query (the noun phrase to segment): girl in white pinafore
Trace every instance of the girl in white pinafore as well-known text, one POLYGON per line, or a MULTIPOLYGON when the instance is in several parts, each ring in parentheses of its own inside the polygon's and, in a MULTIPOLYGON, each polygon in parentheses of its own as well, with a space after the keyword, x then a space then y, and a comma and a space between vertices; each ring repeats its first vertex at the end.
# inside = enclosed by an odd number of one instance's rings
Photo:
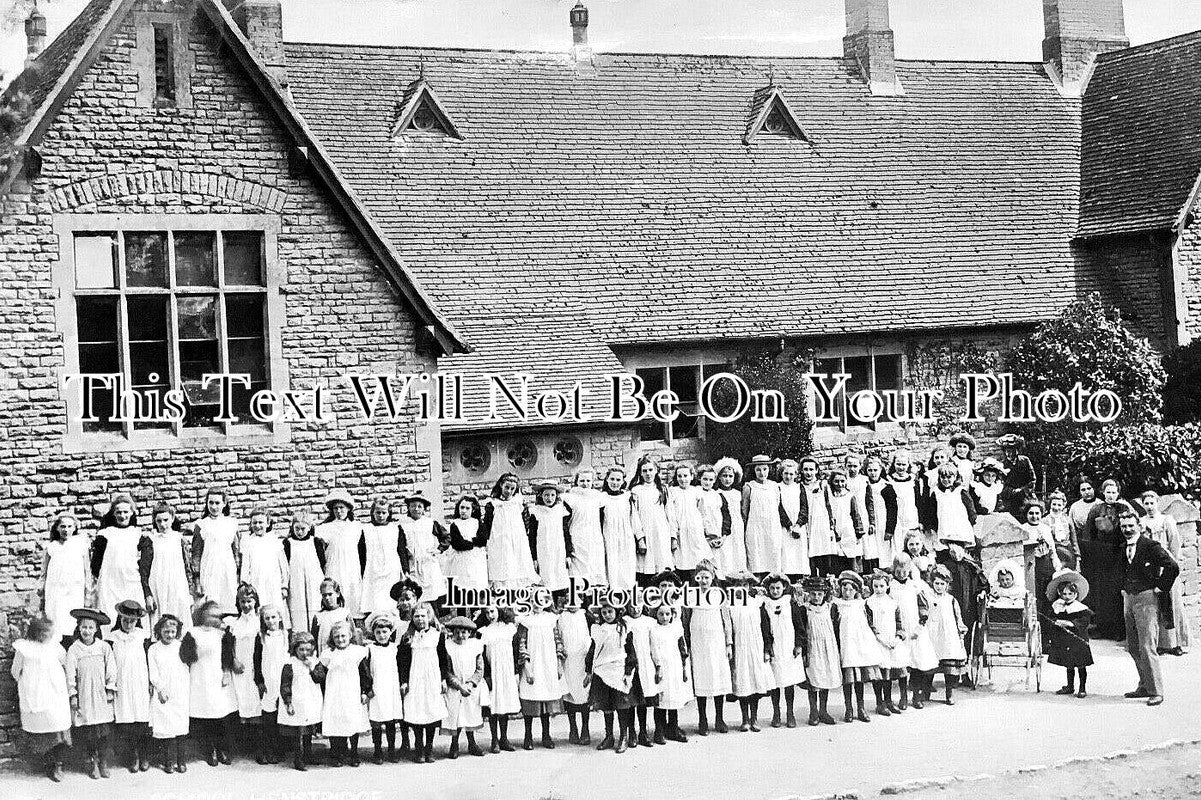
POLYGON ((397 523, 393 521, 391 504, 386 498, 378 497, 372 504, 370 522, 363 525, 361 535, 365 554, 360 611, 365 614, 395 612, 395 604, 390 595, 391 587, 401 579, 402 571, 399 544, 400 531, 397 523))
POLYGON ((422 590, 421 597, 424 602, 429 602, 438 612, 447 593, 446 581, 439 556, 449 545, 449 536, 442 524, 429 516, 431 502, 419 493, 414 493, 405 499, 407 513, 400 523, 400 542, 402 566, 407 570, 409 578, 419 584, 422 590))
POLYGON ((401 695, 397 660, 398 646, 393 614, 377 612, 366 620, 365 628, 370 640, 367 645, 373 693, 368 705, 368 713, 374 747, 373 762, 379 764, 383 762, 383 737, 387 736, 387 758, 393 763, 396 759, 395 743, 397 723, 403 718, 403 701, 401 695))
POLYGON ((194 524, 192 548, 193 571, 197 576, 197 591, 202 599, 215 601, 223 612, 234 611, 238 574, 235 552, 238 538, 238 525, 236 520, 229 516, 229 508, 224 490, 211 489, 206 496, 203 516, 194 524))
POLYGON ((478 499, 473 495, 465 494, 456 502, 454 519, 450 523, 448 532, 450 547, 445 564, 445 574, 458 588, 470 590, 486 590, 488 586, 488 571, 486 546, 480 534, 482 510, 478 499))
POLYGON ((569 721, 569 744, 589 744, 589 698, 588 675, 585 663, 591 640, 587 615, 579 605, 569 605, 571 598, 565 595, 558 613, 557 626, 564 650, 563 677, 565 688, 563 700, 566 707, 569 721), (580 718, 577 726, 577 714, 580 718))
MULTIPOLYGON (((909 668, 909 680, 913 685, 913 700, 915 707, 920 708, 923 677, 938 668, 938 659, 931 643, 927 626, 929 603, 929 590, 924 581, 917 577, 908 555, 900 554, 894 559, 892 572, 894 577, 890 587, 890 594, 897 602, 901 617, 901 629, 906 641, 894 651, 894 662, 906 661, 905 666, 909 668)), ((898 678, 900 693, 899 709, 905 710, 909 703, 906 676, 898 678)))
MULTIPOLYGON (((734 695, 739 698, 743 731, 758 731, 757 716, 759 697, 768 694, 774 686, 774 678, 769 659, 773 644, 770 638, 770 623, 766 618, 764 598, 757 594, 748 594, 745 603, 735 602, 729 607, 734 648, 732 677, 734 695)), ((753 581, 753 576, 745 574, 730 579, 749 588, 753 581)))
POLYGON ((863 518, 862 506, 855 494, 850 488, 846 474, 839 470, 834 470, 829 474, 826 501, 830 512, 831 526, 837 549, 834 559, 834 568, 840 572, 847 569, 856 570, 860 568, 863 551, 861 541, 866 530, 863 518))
POLYGON ((353 625, 342 622, 335 625, 331 633, 329 645, 318 659, 322 670, 318 674, 324 674, 325 699, 321 721, 322 734, 330 739, 335 767, 344 757, 352 767, 359 763, 357 748, 359 735, 370 730, 368 711, 368 699, 371 692, 371 680, 366 663, 368 655, 367 647, 352 643, 353 625))
POLYGON ((642 545, 638 551, 636 572, 644 576, 652 576, 674 567, 673 551, 676 544, 673 526, 667 515, 667 493, 660 476, 658 463, 649 456, 644 456, 638 461, 630 489, 643 534, 642 545))
POLYGON ((116 605, 117 620, 109 639, 113 651, 116 681, 116 695, 113 705, 116 729, 129 748, 129 768, 131 772, 148 770, 150 765, 149 723, 150 719, 149 679, 146 649, 147 631, 141 627, 145 609, 135 601, 129 600, 116 605))
POLYGON ((693 700, 691 684, 688 678, 689 668, 686 658, 687 649, 681 626, 675 623, 675 609, 664 604, 656 610, 656 625, 650 630, 650 646, 660 673, 660 692, 655 711, 656 726, 654 740, 655 744, 665 744, 667 739, 683 742, 688 739, 679 727, 678 712, 693 700))
POLYGON ((920 531, 922 526, 918 509, 918 497, 919 487, 917 481, 911 474, 911 463, 909 454, 904 451, 897 451, 891 458, 886 488, 882 492, 886 510, 886 532, 891 542, 894 559, 905 551, 904 541, 911 531, 920 531))
POLYGON ((844 721, 850 722, 857 718, 865 722, 869 721, 864 706, 864 683, 878 680, 880 675, 881 650, 868 618, 866 602, 863 596, 865 589, 862 578, 855 572, 847 570, 839 574, 838 581, 839 596, 834 599, 834 614, 837 624, 839 651, 843 675, 843 689, 845 710, 844 721), (851 706, 853 691, 855 706, 851 706))
POLYGON ((773 462, 766 456, 756 456, 752 462, 753 479, 744 485, 741 509, 746 521, 745 531, 748 569, 758 575, 780 571, 780 556, 783 543, 783 531, 779 515, 780 491, 777 483, 768 479, 773 462))
POLYGON ((446 700, 447 714, 442 727, 452 735, 449 753, 451 758, 457 757, 459 749, 459 734, 466 730, 469 755, 483 756, 475 740, 475 731, 483 726, 483 708, 487 703, 487 688, 483 679, 484 673, 483 642, 473 636, 476 626, 466 617, 455 617, 445 624, 451 639, 445 642, 448 663, 446 700))
POLYGON ((869 456, 865 464, 864 505, 866 534, 862 540, 864 571, 869 572, 877 568, 888 569, 891 565, 893 557, 893 548, 887 537, 887 505, 883 495, 889 484, 883 480, 883 464, 877 456, 869 456))
POLYGON ((745 534, 745 525, 741 510, 742 492, 739 486, 742 480, 742 468, 736 461, 728 457, 721 459, 715 464, 717 492, 721 498, 720 517, 721 522, 720 535, 712 557, 720 578, 746 571, 748 567, 745 534))
POLYGON ((196 722, 194 731, 209 764, 230 763, 231 739, 227 718, 239 709, 232 678, 234 663, 234 639, 232 634, 222 627, 221 610, 216 601, 209 600, 201 604, 195 611, 192 628, 186 633, 181 644, 181 658, 189 667, 189 715, 196 722))
POLYGON ((773 645, 771 667, 774 678, 774 684, 770 694, 773 706, 772 727, 779 727, 786 722, 781 717, 781 695, 783 695, 788 727, 795 727, 795 687, 805 680, 803 649, 800 632, 800 609, 794 601, 793 597, 786 593, 789 586, 786 576, 771 573, 764 579, 763 586, 768 595, 764 600, 764 606, 770 625, 773 645))
POLYGON ((15 683, 21 728, 26 734, 24 742, 27 752, 44 754, 46 774, 53 782, 61 782, 63 759, 72 742, 72 714, 66 671, 67 655, 57 640, 52 621, 35 617, 29 622, 25 637, 12 642, 13 656, 10 672, 15 683))
POLYGON ((398 657, 399 675, 403 704, 404 721, 411 726, 414 738, 414 760, 418 763, 431 763, 433 740, 438 726, 448 714, 442 685, 449 666, 441 631, 431 626, 435 614, 429 603, 422 603, 414 610, 409 628, 400 641, 398 657))
POLYGON ((71 636, 76 622, 70 614, 71 609, 86 607, 86 594, 91 580, 89 558, 91 543, 90 538, 80 530, 77 518, 70 513, 57 516, 50 528, 50 538, 45 545, 42 573, 44 577, 43 594, 44 613, 53 625, 51 636, 56 642, 71 636))
MULTIPOLYGON (((151 542, 142 529, 137 526, 136 511, 131 498, 126 495, 118 495, 113 500, 92 543, 92 563, 96 581, 97 607, 108 613, 124 600, 146 601, 149 561, 151 542)), ((144 640, 147 632, 139 627, 144 640)), ((106 634, 109 626, 104 626, 101 632, 106 634)))
POLYGON ((692 485, 693 473, 692 467, 684 463, 677 465, 673 478, 674 485, 668 488, 668 517, 674 526, 678 548, 674 558, 676 568, 687 575, 702 561, 709 559, 712 551, 706 536, 704 513, 702 509, 703 493, 700 487, 692 485))
POLYGON ((534 539, 536 555, 536 566, 541 584, 552 591, 566 590, 569 585, 568 565, 569 551, 566 538, 569 510, 559 498, 559 487, 551 481, 534 486, 536 502, 529 510, 530 530, 534 539))
POLYGON ((185 536, 175 528, 175 513, 173 507, 161 503, 153 512, 151 538, 152 558, 148 581, 150 592, 150 622, 153 627, 164 614, 169 614, 180 620, 182 631, 190 626, 193 599, 191 594, 184 550, 185 536))
MULTIPOLYGON (((235 666, 233 672, 233 683, 239 717, 243 725, 257 725, 261 724, 262 710, 261 699, 255 679, 254 664, 255 643, 261 631, 260 604, 257 592, 248 584, 241 584, 236 599, 239 615, 228 623, 228 629, 234 637, 235 666)), ((260 738, 256 732, 255 739, 260 738)))
POLYGON ((878 569, 868 578, 871 593, 865 601, 869 612, 871 625, 881 649, 880 677, 873 687, 877 702, 876 713, 882 716, 888 716, 901 710, 892 701, 891 685, 893 680, 898 680, 903 676, 908 665, 908 650, 902 625, 899 604, 889 593, 890 577, 887 572, 878 569))
POLYGON ((717 576, 715 567, 709 562, 702 562, 695 570, 693 579, 698 595, 696 607, 685 607, 683 613, 683 627, 691 656, 692 690, 697 699, 699 724, 698 733, 703 736, 708 735, 709 727, 707 712, 708 698, 714 700, 716 730, 723 733, 726 729, 723 712, 724 697, 732 691, 730 662, 732 653, 732 637, 729 609, 715 598, 711 600, 705 595, 713 586, 717 576))
POLYGON ((626 607, 625 625, 629 631, 637 663, 631 695, 636 701, 635 710, 638 724, 637 743, 642 746, 652 746, 647 725, 647 709, 658 705, 661 686, 656 676, 658 666, 651 645, 651 632, 657 625, 657 620, 643 614, 642 605, 632 604, 626 607))
POLYGON ((293 765, 296 770, 305 771, 311 759, 311 744, 312 736, 323 716, 323 700, 322 689, 313 674, 318 665, 315 655, 314 637, 306 631, 298 631, 292 635, 289 646, 289 656, 281 671, 278 723, 284 736, 292 741, 293 749, 293 765))
POLYGON ((507 724, 510 716, 520 712, 519 690, 515 662, 515 650, 514 643, 517 631, 510 609, 484 608, 481 616, 484 623, 480 629, 480 637, 484 645, 487 668, 489 721, 491 737, 491 753, 514 750, 507 737, 507 724))
POLYGON ((605 544, 602 532, 601 519, 602 493, 593 487, 596 477, 592 470, 582 470, 575 475, 574 485, 564 496, 563 500, 571 512, 569 531, 572 543, 572 554, 568 569, 570 577, 588 581, 591 586, 606 585, 607 573, 605 559, 605 544))
POLYGON ((810 573, 810 564, 808 550, 808 544, 802 510, 801 486, 797 481, 799 470, 799 463, 790 459, 781 462, 779 487, 780 497, 779 515, 783 530, 780 561, 780 571, 794 581, 810 573))
POLYGON ((160 617, 154 629, 155 641, 147 651, 148 675, 150 690, 150 725, 152 737, 160 743, 160 760, 163 772, 185 772, 184 738, 189 734, 190 679, 188 666, 183 663, 180 654, 180 621, 168 615, 160 617))
POLYGON ((839 553, 833 530, 829 504, 827 499, 828 489, 827 484, 819 479, 817 462, 809 457, 800 461, 801 489, 804 499, 803 505, 806 513, 806 528, 807 550, 812 572, 818 575, 834 575, 837 571, 833 559, 839 553))
POLYGON ((525 517, 527 513, 524 499, 519 491, 519 480, 514 473, 505 473, 498 479, 484 508, 484 517, 481 526, 487 545, 487 558, 489 582, 495 588, 524 588, 532 585, 538 580, 529 546, 525 517))
POLYGON ((280 609, 285 609, 285 591, 290 575, 289 567, 280 538, 270 531, 273 527, 268 511, 264 508, 255 508, 251 513, 248 522, 248 532, 241 537, 240 550, 242 555, 241 572, 241 582, 253 587, 257 593, 260 607, 270 606, 280 609))
MULTIPOLYGON (((967 660, 963 639, 967 631, 958 602, 950 592, 951 576, 949 571, 944 565, 939 565, 932 571, 928 627, 931 643, 939 662, 939 669, 945 676, 945 701, 948 706, 953 704, 953 690, 967 660)), ((929 699, 933 675, 926 677, 926 699, 929 699)))
MULTIPOLYGON (((353 502, 346 489, 336 489, 330 492, 325 504, 329 511, 326 521, 316 527, 316 537, 325 544, 325 575, 337 581, 341 589, 347 611, 352 617, 359 612, 362 580, 362 567, 359 555, 358 546, 362 531, 360 526, 353 521, 353 502)), ((319 642, 319 648, 325 646, 319 642)))
POLYGON ((553 748, 549 731, 550 716, 561 712, 565 687, 562 678, 563 645, 557 626, 557 616, 546 607, 537 606, 542 597, 536 593, 534 610, 517 619, 517 663, 519 678, 518 692, 525 724, 524 749, 532 749, 533 743, 532 729, 534 716, 541 719, 543 747, 553 748))
POLYGON ((286 753, 278 728, 278 713, 280 709, 280 685, 283 667, 287 660, 289 643, 283 609, 277 606, 263 606, 260 612, 261 629, 255 641, 253 657, 254 679, 261 692, 260 706, 262 710, 263 734, 255 744, 257 763, 277 763, 286 753))
POLYGON ((324 579, 323 561, 324 557, 324 544, 315 537, 315 526, 307 513, 299 512, 293 518, 289 527, 289 535, 283 542, 283 549, 288 562, 288 595, 286 624, 293 632, 308 631, 321 607, 321 584, 324 579))
POLYGON ((639 516, 635 511, 633 498, 630 492, 624 490, 624 474, 620 468, 612 467, 606 472, 603 496, 600 508, 606 565, 607 584, 612 590, 631 590, 636 584, 637 558, 636 552, 642 534, 639 516))

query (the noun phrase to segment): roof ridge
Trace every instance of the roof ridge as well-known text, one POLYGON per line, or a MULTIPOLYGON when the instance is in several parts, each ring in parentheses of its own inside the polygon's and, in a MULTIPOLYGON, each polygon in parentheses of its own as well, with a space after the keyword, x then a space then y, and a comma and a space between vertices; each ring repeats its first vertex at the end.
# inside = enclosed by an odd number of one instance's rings
POLYGON ((1139 55, 1157 48, 1166 48, 1181 44, 1190 39, 1201 39, 1201 30, 1196 30, 1148 42, 1098 54, 1097 59, 1106 61, 1117 60, 1128 56, 1139 55))

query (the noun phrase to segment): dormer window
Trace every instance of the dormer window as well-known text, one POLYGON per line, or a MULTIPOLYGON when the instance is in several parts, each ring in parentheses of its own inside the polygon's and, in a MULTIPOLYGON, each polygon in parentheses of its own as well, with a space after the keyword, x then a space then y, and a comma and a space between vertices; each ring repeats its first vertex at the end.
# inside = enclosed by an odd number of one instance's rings
POLYGON ((774 134, 783 134, 789 131, 787 123, 779 108, 773 107, 766 118, 764 124, 763 128, 766 132, 774 134))
POLYGON ((756 92, 753 100, 747 127, 742 142, 748 146, 757 134, 762 133, 808 142, 810 140, 801 127, 795 115, 784 97, 780 87, 771 85, 756 92))
POLYGON ((429 106, 428 102, 423 102, 417 109, 414 114, 412 122, 412 127, 418 130, 425 131, 431 131, 438 127, 438 120, 433 110, 429 106))
POLYGON ((458 139, 464 138, 431 86, 424 78, 420 78, 407 88, 398 105, 392 133, 394 137, 410 135, 431 134, 458 139))
POLYGON ((137 40, 133 62, 138 78, 137 105, 144 108, 167 109, 192 107, 190 80, 192 71, 192 59, 187 44, 189 37, 189 22, 176 12, 156 11, 134 12, 137 40))

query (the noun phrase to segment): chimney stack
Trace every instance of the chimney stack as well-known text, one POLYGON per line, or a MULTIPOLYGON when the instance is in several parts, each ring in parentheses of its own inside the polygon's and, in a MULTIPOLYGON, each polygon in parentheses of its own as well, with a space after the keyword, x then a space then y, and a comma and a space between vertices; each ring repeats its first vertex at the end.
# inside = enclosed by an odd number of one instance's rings
POLYGON ((888 0, 845 0, 847 33, 844 39, 844 55, 856 61, 864 81, 873 95, 897 95, 902 93, 896 70, 893 32, 890 27, 888 0))
POLYGON ((286 61, 283 43, 282 28, 282 10, 280 0, 226 0, 232 17, 258 55, 281 86, 286 86, 286 61))
POLYGON ((572 52, 576 61, 589 61, 592 57, 592 50, 589 44, 587 31, 589 18, 589 13, 583 2, 579 0, 570 11, 569 18, 573 34, 573 43, 572 52))
POLYGON ((44 49, 47 36, 47 20, 37 7, 36 2, 24 24, 27 41, 27 49, 26 68, 32 63, 44 49))
POLYGON ((1049 72, 1067 96, 1078 96, 1083 92, 1097 55, 1130 46, 1125 32, 1123 0, 1043 0, 1045 36, 1043 43, 1043 56, 1049 72))

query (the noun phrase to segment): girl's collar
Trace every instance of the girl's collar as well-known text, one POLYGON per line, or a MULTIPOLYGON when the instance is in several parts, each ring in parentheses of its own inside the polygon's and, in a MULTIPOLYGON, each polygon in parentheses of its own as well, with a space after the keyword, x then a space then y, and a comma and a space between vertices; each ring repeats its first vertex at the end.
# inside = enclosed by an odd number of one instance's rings
POLYGON ((1070 602, 1066 602, 1062 599, 1057 599, 1052 603, 1053 610, 1057 613, 1078 613, 1088 609, 1085 605, 1077 599, 1070 602))

